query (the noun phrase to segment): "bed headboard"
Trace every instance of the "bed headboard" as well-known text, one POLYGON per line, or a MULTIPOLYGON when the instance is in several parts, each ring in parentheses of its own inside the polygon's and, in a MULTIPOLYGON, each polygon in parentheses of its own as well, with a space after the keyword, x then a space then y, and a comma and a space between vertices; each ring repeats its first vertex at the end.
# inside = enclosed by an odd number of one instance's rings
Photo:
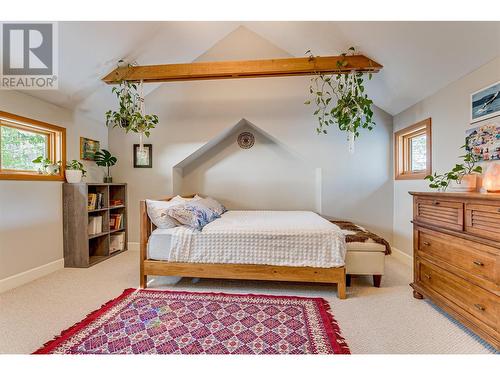
MULTIPOLYGON (((149 237, 152 231, 156 228, 150 219, 147 213, 146 201, 141 199, 140 204, 140 256, 141 260, 145 260, 147 257, 147 245, 149 237)), ((197 194, 189 194, 187 195, 180 195, 184 198, 192 198, 197 194)), ((171 196, 157 200, 165 201, 169 201, 175 196, 171 196)))

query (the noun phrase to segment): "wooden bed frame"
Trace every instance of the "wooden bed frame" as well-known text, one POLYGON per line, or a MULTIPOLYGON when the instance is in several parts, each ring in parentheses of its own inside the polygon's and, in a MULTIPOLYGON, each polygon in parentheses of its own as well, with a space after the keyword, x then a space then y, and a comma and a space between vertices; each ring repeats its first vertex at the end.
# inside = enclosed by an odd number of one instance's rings
MULTIPOLYGON (((186 263, 153 260, 147 259, 147 243, 152 231, 155 227, 150 220, 148 215, 145 201, 140 201, 140 288, 147 288, 147 276, 171 276, 228 279, 260 280, 269 281, 289 281, 300 282, 337 283, 337 294, 339 299, 346 299, 346 274, 345 267, 329 268, 303 267, 274 266, 266 265, 226 264, 186 263)), ((183 196, 191 199, 195 194, 183 196)), ((162 200, 169 201, 173 196, 162 200)))

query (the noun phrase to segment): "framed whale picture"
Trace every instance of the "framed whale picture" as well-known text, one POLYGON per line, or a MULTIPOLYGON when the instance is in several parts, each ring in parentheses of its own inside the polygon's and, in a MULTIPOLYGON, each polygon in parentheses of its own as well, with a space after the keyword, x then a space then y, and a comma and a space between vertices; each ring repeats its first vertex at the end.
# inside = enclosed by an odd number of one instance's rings
POLYGON ((500 115, 500 81, 499 81, 491 85, 475 92, 471 94, 471 123, 473 123, 487 119, 495 116, 500 115))

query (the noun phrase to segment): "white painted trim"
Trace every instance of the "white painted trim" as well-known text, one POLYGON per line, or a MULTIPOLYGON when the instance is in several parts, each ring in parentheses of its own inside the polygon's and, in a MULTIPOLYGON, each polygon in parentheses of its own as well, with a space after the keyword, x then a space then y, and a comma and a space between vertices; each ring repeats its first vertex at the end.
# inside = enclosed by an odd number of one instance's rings
POLYGON ((45 276, 58 270, 64 268, 64 258, 43 265, 20 273, 0 280, 0 293, 20 286, 45 276))
POLYGON ((391 250, 392 250, 392 254, 391 255, 396 259, 400 261, 410 267, 413 267, 413 260, 412 256, 396 248, 392 247, 391 250))
POLYGON ((140 243, 138 242, 128 242, 128 250, 133 251, 140 251, 140 243))

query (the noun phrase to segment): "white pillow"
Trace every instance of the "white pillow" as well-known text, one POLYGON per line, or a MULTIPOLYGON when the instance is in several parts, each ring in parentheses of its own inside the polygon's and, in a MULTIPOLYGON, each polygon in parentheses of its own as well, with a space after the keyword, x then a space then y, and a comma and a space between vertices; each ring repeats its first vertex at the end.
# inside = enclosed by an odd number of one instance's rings
POLYGON ((147 211, 149 217, 155 226, 162 229, 167 229, 176 227, 181 224, 177 220, 172 218, 167 214, 167 210, 184 202, 171 200, 169 201, 159 201, 146 199, 147 211))
POLYGON ((174 202, 178 204, 181 203, 185 203, 190 201, 194 201, 202 199, 204 199, 198 195, 196 195, 192 198, 185 198, 179 195, 178 195, 174 197, 168 202, 174 202))

